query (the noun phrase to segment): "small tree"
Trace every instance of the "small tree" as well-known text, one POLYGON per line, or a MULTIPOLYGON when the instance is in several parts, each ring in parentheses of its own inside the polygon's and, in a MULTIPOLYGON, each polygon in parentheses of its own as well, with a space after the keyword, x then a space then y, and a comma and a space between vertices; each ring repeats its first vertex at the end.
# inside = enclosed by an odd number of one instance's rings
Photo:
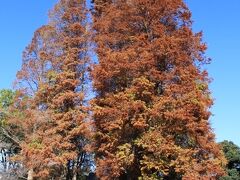
POLYGON ((12 155, 16 149, 16 146, 18 146, 18 137, 15 137, 16 134, 14 134, 9 125, 8 119, 10 115, 10 107, 13 103, 14 95, 15 97, 15 92, 9 89, 3 89, 1 90, 0 91, 0 145, 1 163, 1 167, 3 167, 4 168, 0 170, 3 171, 7 171, 14 167, 11 167, 9 161, 9 159, 8 158, 12 156, 12 155))
POLYGON ((236 180, 240 179, 240 147, 233 143, 233 142, 224 140, 226 141, 221 142, 220 145, 221 145, 226 158, 228 162, 227 163, 227 171, 228 175, 224 177, 220 178, 223 180, 236 180))
POLYGON ((25 174, 25 170, 18 161, 16 161, 14 157, 18 155, 19 155, 21 149, 20 147, 20 143, 24 138, 24 131, 22 127, 14 120, 23 118, 23 114, 22 110, 16 102, 19 93, 9 89, 2 89, 4 90, 0 90, 0 143, 1 165, 1 169, 2 175, 1 173, 2 178, 11 179, 15 179, 24 175, 25 174))

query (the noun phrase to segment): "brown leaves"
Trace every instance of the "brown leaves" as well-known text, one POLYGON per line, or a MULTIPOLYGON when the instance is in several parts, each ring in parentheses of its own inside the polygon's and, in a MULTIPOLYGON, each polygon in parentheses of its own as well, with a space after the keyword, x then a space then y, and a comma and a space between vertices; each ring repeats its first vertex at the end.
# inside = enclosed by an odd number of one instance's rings
POLYGON ((222 165, 223 157, 214 140, 214 135, 209 124, 210 114, 209 109, 212 104, 208 87, 209 79, 207 73, 202 71, 201 64, 209 63, 204 54, 207 46, 202 42, 202 34, 192 32, 191 21, 191 13, 182 0, 114 0, 95 0, 93 17, 94 29, 89 28, 89 16, 85 1, 79 0, 61 0, 50 13, 50 25, 41 28, 35 32, 33 40, 24 53, 22 70, 18 73, 18 83, 26 88, 31 98, 25 102, 20 98, 21 107, 24 111, 24 117, 19 118, 19 126, 24 129, 24 140, 21 146, 23 163, 29 168, 35 170, 37 177, 42 178, 50 177, 54 178, 62 176, 56 173, 69 171, 68 173, 82 172, 85 165, 92 161, 89 153, 93 148, 90 139, 95 137, 94 148, 96 157, 97 175, 102 179, 210 179, 216 179, 223 174, 222 165), (99 63, 94 65, 89 79, 90 59, 89 52, 92 47, 90 40, 94 42, 95 50, 99 63), (92 80, 96 95, 91 102, 90 108, 87 96, 91 96, 89 80, 92 80))
POLYGON ((131 175, 131 178, 154 179, 162 178, 177 179, 181 177, 187 178, 208 178, 211 173, 214 180, 224 173, 220 163, 222 156, 219 149, 214 141, 214 137, 208 121, 210 114, 209 109, 212 103, 207 85, 209 81, 206 73, 201 71, 201 64, 209 62, 204 55, 207 46, 201 40, 202 34, 192 32, 191 21, 191 13, 182 0, 172 1, 166 0, 160 1, 134 0, 126 1, 95 1, 94 27, 96 31, 95 41, 97 45, 97 52, 99 63, 92 72, 93 82, 98 96, 93 100, 93 110, 97 134, 96 144, 98 175, 104 179, 125 178, 131 175), (134 158, 128 164, 124 163, 125 153, 134 158))
POLYGON ((35 33, 31 43, 24 52, 22 69, 18 72, 18 84, 29 90, 32 98, 27 101, 29 105, 23 112, 26 118, 23 120, 18 117, 18 123, 24 130, 24 134, 25 138, 21 144, 22 151, 21 155, 23 164, 28 168, 34 170, 36 177, 43 179, 47 177, 55 179, 55 177, 65 176, 64 172, 69 171, 73 171, 69 173, 81 172, 83 167, 85 167, 85 158, 89 158, 86 151, 85 146, 91 137, 90 129, 92 126, 88 112, 89 108, 85 102, 86 99, 85 92, 88 87, 88 69, 90 65, 88 54, 88 44, 87 19, 87 11, 85 7, 85 1, 77 0, 61 0, 50 13, 50 25, 44 26, 38 29, 35 33), (74 167, 69 166, 74 163, 74 167))

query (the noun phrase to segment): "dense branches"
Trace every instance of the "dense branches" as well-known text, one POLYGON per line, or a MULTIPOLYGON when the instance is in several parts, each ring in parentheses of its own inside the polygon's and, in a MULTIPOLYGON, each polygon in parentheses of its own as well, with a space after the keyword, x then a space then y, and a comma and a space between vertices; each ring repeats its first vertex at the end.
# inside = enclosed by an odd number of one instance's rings
POLYGON ((85 5, 85 1, 77 0, 61 0, 50 13, 50 24, 37 30, 31 43, 24 52, 22 69, 18 74, 18 84, 22 83, 27 89, 31 97, 29 110, 32 127, 29 127, 29 133, 26 139, 22 144, 22 155, 24 164, 30 169, 33 169, 37 176, 44 178, 65 176, 67 179, 71 179, 75 176, 79 176, 83 175, 83 171, 89 171, 91 161, 91 157, 85 148, 89 134, 88 129, 89 128, 88 109, 86 101, 86 92, 88 85, 88 76, 87 70, 89 65, 88 50, 88 44, 87 13, 85 5))
POLYGON ((225 160, 212 131, 209 121, 211 114, 209 110, 213 102, 208 87, 209 80, 207 72, 203 70, 203 64, 210 62, 205 56, 206 46, 202 41, 202 34, 192 32, 191 13, 182 0, 94 0, 92 15, 88 11, 86 0, 60 0, 49 13, 49 24, 37 29, 31 42, 24 51, 22 67, 17 76, 17 94, 9 94, 9 99, 2 100, 0 95, 1 135, 17 147, 19 155, 14 158, 28 170, 28 179, 81 179, 96 168, 96 173, 101 180, 153 180, 158 179, 173 180, 219 179, 224 173, 223 168, 225 160), (90 139, 94 133, 95 142, 93 147, 90 139), (90 51, 94 44, 95 51, 91 55, 90 51), (98 62, 95 66, 90 65, 93 60, 98 62), (6 106, 8 113, 3 112, 6 106), (93 82, 94 94, 91 90, 93 82), (95 151, 90 153, 92 146, 95 151), (95 155, 95 165, 92 159, 95 155), (90 105, 88 101, 93 97, 90 105), (93 28, 89 25, 93 22, 93 28))
POLYGON ((203 56, 207 46, 201 42, 201 33, 194 34, 191 29, 191 14, 182 0, 175 1, 171 0, 154 1, 140 0, 125 0, 107 1, 95 0, 94 25, 96 32, 97 54, 99 58, 99 65, 95 66, 93 73, 93 82, 98 96, 93 101, 96 130, 97 172, 101 179, 136 179, 140 178, 147 179, 196 179, 200 178, 215 179, 224 174, 220 164, 223 158, 218 146, 214 141, 214 137, 208 121, 210 115, 209 108, 212 104, 207 85, 209 81, 206 72, 201 70, 201 64, 209 61, 203 56))
POLYGON ((221 180, 235 180, 240 179, 240 147, 233 143, 233 142, 224 140, 226 141, 221 142, 220 145, 221 145, 226 158, 228 162, 227 163, 226 169, 227 171, 227 176, 221 178, 221 180))

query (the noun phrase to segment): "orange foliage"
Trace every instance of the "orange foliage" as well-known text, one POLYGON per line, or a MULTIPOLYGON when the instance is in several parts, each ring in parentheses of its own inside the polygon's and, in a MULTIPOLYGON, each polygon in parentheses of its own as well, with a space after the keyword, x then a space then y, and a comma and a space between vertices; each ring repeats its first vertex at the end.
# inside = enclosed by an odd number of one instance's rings
POLYGON ((173 179, 216 179, 224 174, 223 167, 225 161, 219 147, 215 142, 214 135, 209 123, 210 111, 212 101, 208 87, 209 80, 206 72, 202 70, 202 64, 208 63, 209 59, 205 58, 206 45, 201 41, 202 33, 193 33, 191 27, 191 14, 182 0, 101 0, 95 0, 94 22, 96 49, 99 60, 99 64, 95 66, 92 74, 94 87, 97 95, 93 102, 93 111, 96 129, 96 151, 97 175, 102 179, 157 179, 161 177, 173 179))
POLYGON ((206 46, 202 41, 202 33, 193 33, 192 28, 191 13, 182 0, 94 0, 93 18, 94 28, 90 30, 90 16, 87 11, 85 0, 60 0, 50 13, 50 20, 49 24, 38 29, 35 33, 31 43, 24 52, 22 69, 17 73, 17 84, 22 93, 17 96, 12 110, 15 116, 11 117, 11 123, 18 126, 17 132, 23 132, 22 138, 19 143, 22 150, 18 159, 39 179, 78 178, 92 167, 92 156, 89 152, 91 148, 89 139, 94 130, 97 174, 101 180, 124 179, 142 179, 146 180, 163 179, 217 179, 224 174, 223 168, 225 160, 217 144, 209 122, 211 114, 209 110, 213 102, 208 88, 209 80, 207 72, 203 70, 203 65, 210 61, 205 56, 206 46), (89 79, 91 40, 95 42, 99 63, 94 66, 89 79), (96 96, 92 101, 91 110, 88 104, 88 98, 92 96, 90 89, 90 80, 92 80, 96 96), (92 115, 94 119, 94 128, 90 119, 92 115), (15 112, 14 108, 22 111, 15 112), (94 31, 94 39, 91 39, 94 31))
POLYGON ((27 47, 23 57, 23 65, 18 74, 18 84, 21 88, 25 88, 27 93, 30 97, 30 106, 27 110, 30 114, 27 120, 31 126, 27 126, 26 134, 26 138, 21 144, 22 152, 21 154, 24 165, 30 169, 33 169, 36 177, 44 179, 53 178, 59 178, 63 176, 69 179, 82 174, 85 171, 89 171, 89 163, 91 158, 85 147, 88 143, 88 139, 90 135, 89 128, 91 125, 88 115, 89 108, 86 102, 86 92, 88 85, 88 69, 89 63, 87 43, 89 37, 87 23, 87 13, 84 0, 61 0, 50 13, 50 24, 39 29, 35 33, 31 44, 27 47))

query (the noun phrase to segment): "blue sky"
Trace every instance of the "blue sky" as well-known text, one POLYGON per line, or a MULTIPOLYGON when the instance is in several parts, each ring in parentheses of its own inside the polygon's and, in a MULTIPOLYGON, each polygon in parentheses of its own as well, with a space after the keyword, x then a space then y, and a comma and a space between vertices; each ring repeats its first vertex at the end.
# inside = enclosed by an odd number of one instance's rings
POLYGON ((49 9, 52 8, 56 0, 43 0, 39 1, 33 0, 23 0, 21 1, 17 0, 5 1, 0 1, 0 63, 0 88, 7 88, 12 87, 16 72, 20 69, 22 52, 27 45, 30 41, 32 37, 35 30, 39 27, 47 22, 47 17, 49 9))
MULTIPOLYGON (((212 63, 208 66, 209 74, 214 80, 210 87, 215 100, 215 104, 212 109, 214 115, 211 119, 212 126, 217 136, 217 141, 227 140, 231 140, 240 146, 240 119, 239 115, 240 111, 240 61, 240 22, 239 24, 240 15, 239 11, 240 5, 240 0, 221 1, 217 0, 203 0, 199 1, 193 0, 186 0, 187 3, 193 14, 194 26, 194 31, 198 31, 203 30, 204 34, 204 40, 208 45, 207 55, 213 59, 212 63)), ((11 88, 17 71, 21 65, 21 58, 22 52, 31 39, 34 31, 39 27, 47 22, 47 15, 49 10, 57 0, 43 0, 39 1, 31 0, 13 0, 11 1, 0 1, 0 20, 1 24, 0 33, 0 88, 11 88)))
POLYGON ((240 19, 240 0, 234 0, 225 1, 219 0, 203 0, 199 1, 193 0, 186 0, 187 3, 192 12, 194 24, 194 30, 197 31, 203 30, 204 34, 204 40, 208 45, 207 55, 212 58, 212 63, 208 67, 209 73, 213 80, 210 87, 215 101, 212 111, 214 115, 211 119, 215 133, 216 133, 218 142, 225 139, 231 140, 240 146, 240 68, 240 19))

